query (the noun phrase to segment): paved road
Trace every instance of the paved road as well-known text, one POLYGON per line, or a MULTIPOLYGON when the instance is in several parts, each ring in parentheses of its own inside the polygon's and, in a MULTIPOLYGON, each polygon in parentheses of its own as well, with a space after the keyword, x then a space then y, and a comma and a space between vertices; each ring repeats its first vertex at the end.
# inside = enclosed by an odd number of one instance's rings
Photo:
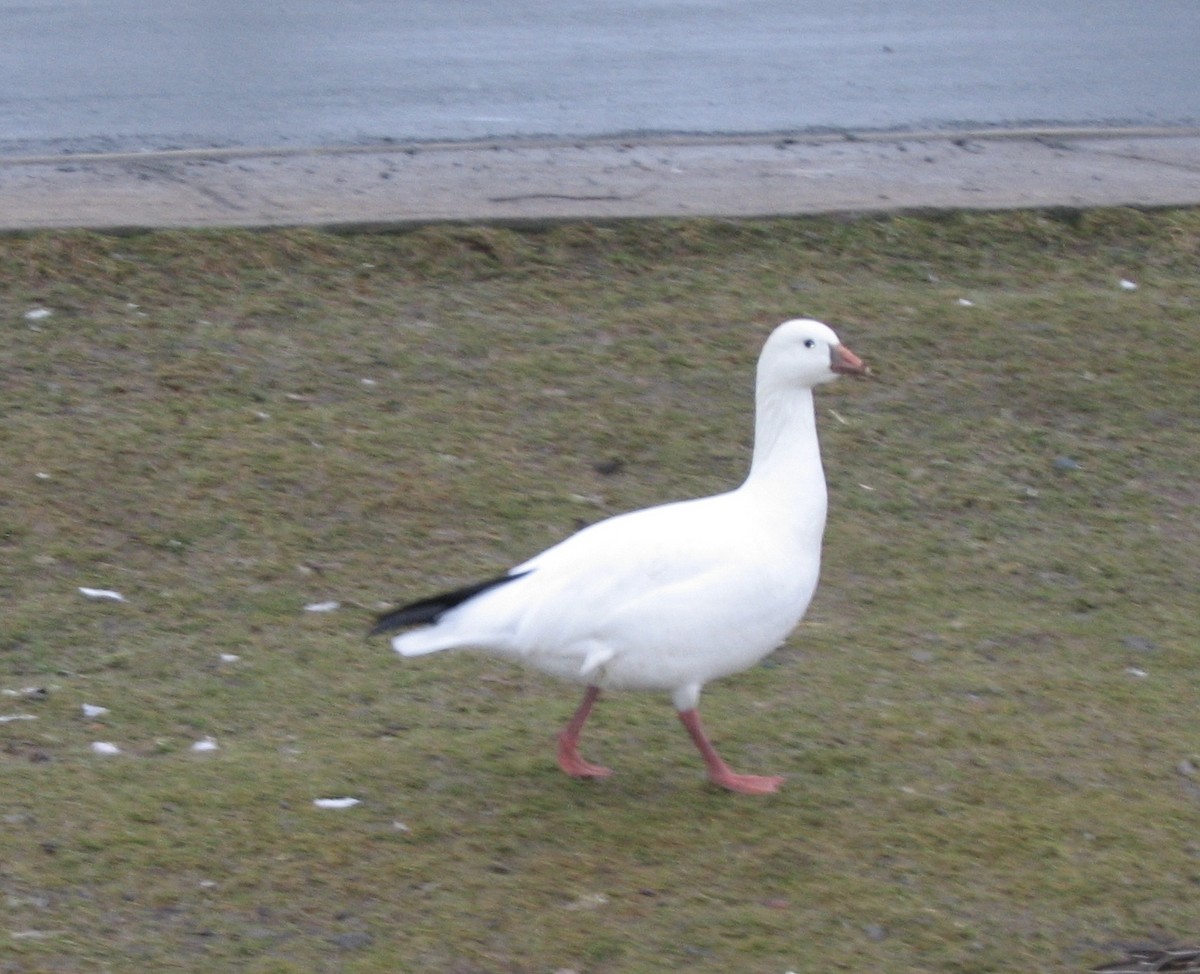
POLYGON ((583 0, 278 0, 0 0, 0 155, 227 146, 314 146, 518 136, 576 137, 617 133, 724 133, 1005 126, 1030 124, 1200 124, 1200 4, 1193 0, 583 0))
POLYGON ((0 228, 405 223, 439 220, 774 214, 894 208, 1200 203, 1200 2, 1193 0, 571 0, 275 0, 0 0, 0 228))

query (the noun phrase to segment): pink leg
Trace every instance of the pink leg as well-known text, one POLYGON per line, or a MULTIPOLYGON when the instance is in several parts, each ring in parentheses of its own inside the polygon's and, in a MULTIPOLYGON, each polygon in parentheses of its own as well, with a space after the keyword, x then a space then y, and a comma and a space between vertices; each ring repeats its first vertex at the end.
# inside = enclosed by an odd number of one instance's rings
POLYGON ((600 687, 589 686, 580 705, 570 721, 558 736, 557 758, 560 768, 566 773, 574 777, 589 778, 605 777, 613 773, 608 768, 590 763, 582 758, 577 749, 581 731, 600 693, 600 687))
POLYGON ((776 792, 785 779, 778 776, 761 776, 740 774, 733 772, 716 751, 704 731, 696 708, 683 711, 678 711, 678 715, 700 752, 707 767, 710 780, 717 785, 732 791, 745 794, 766 794, 776 792))

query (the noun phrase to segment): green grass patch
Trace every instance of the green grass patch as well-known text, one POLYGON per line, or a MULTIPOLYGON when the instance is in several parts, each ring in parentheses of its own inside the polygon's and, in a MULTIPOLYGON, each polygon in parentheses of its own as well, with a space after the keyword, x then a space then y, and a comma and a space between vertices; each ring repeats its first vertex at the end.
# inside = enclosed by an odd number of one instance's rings
POLYGON ((0 971, 499 972, 1078 971, 1118 955, 1120 944, 1200 939, 1200 739, 1197 734, 1200 561, 1200 211, 1110 210, 748 221, 577 223, 538 229, 444 226, 388 235, 303 232, 38 233, 0 238, 0 716, 32 716, 0 723, 0 971), (612 694, 591 723, 585 753, 619 772, 600 784, 569 781, 553 766, 552 735, 575 706, 578 691, 496 661, 455 655, 403 661, 362 635, 381 604, 496 572, 604 515, 737 484, 749 460, 754 358, 772 325, 801 313, 829 321, 878 376, 821 390, 819 408, 831 502, 823 582, 807 621, 765 665, 709 688, 705 719, 734 766, 789 776, 781 794, 757 800, 715 792, 664 698, 612 694), (85 600, 79 586, 120 590, 127 603, 85 600), (343 811, 314 808, 313 799, 346 795, 362 803, 343 811), (92 753, 95 740, 119 745, 116 757, 92 753))

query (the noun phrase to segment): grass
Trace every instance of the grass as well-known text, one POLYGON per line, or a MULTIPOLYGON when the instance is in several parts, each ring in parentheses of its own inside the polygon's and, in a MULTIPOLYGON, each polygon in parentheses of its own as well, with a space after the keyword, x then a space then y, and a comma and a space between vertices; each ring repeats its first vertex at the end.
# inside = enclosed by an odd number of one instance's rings
POLYGON ((35 717, 0 723, 0 971, 496 972, 1079 971, 1121 955, 1121 945, 1200 939, 1200 747, 1196 732, 1200 383, 1200 212, 1109 210, 722 222, 575 224, 525 230, 445 225, 391 236, 307 232, 51 233, 0 238, 0 674, 0 715, 35 717), (551 736, 576 704, 577 690, 489 659, 445 656, 404 662, 362 634, 380 604, 495 572, 605 514, 733 486, 748 463, 753 360, 770 326, 800 312, 827 319, 879 375, 821 390, 819 403, 831 503, 823 583, 807 621, 766 665, 708 688, 704 715, 734 766, 789 775, 780 795, 753 800, 713 791, 665 699, 614 694, 597 711, 585 752, 619 771, 602 784, 570 781, 553 767, 551 736), (84 600, 78 586, 118 589, 127 603, 84 600), (360 798, 344 811, 315 808, 316 797, 360 798), (115 742, 122 755, 94 755, 92 741, 115 742))

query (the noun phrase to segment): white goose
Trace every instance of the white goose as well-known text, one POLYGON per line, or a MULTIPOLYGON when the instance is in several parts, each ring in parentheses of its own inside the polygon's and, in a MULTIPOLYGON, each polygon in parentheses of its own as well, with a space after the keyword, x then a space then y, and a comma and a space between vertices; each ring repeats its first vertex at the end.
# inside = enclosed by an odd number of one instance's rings
POLYGON ((703 729, 696 709, 702 687, 711 680, 746 669, 773 651, 791 632, 805 612, 817 585, 827 501, 814 412, 813 388, 842 374, 865 374, 867 369, 826 324, 805 318, 783 322, 767 340, 757 366, 755 449, 748 478, 731 492, 621 514, 588 527, 497 578, 398 608, 379 617, 371 635, 406 627, 419 627, 393 637, 392 646, 404 657, 451 649, 468 649, 515 660, 587 687, 582 703, 558 738, 557 762, 568 775, 586 778, 606 777, 611 770, 585 761, 577 751, 581 730, 603 688, 669 691, 679 716, 702 755, 712 783, 736 792, 759 794, 777 791, 783 778, 735 773, 719 756, 703 729))

